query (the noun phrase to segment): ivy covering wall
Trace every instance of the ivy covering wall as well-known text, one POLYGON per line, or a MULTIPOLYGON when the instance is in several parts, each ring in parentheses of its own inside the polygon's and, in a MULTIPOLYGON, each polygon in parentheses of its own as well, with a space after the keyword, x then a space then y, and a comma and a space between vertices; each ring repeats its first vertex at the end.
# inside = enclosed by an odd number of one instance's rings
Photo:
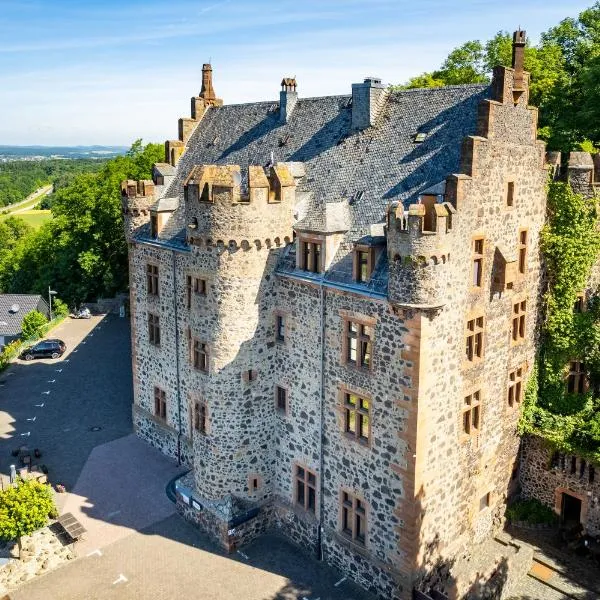
POLYGON ((575 307, 579 294, 587 288, 593 265, 600 259, 600 233, 598 229, 597 199, 587 198, 573 192, 568 183, 551 182, 548 191, 548 221, 541 233, 541 244, 548 280, 548 288, 544 298, 544 319, 542 324, 539 357, 528 381, 520 427, 521 433, 533 433, 546 439, 561 451, 578 454, 600 463, 600 291, 594 289, 579 311, 575 307), (570 363, 576 360, 583 362, 586 378, 586 390, 582 393, 568 393, 567 382, 570 363))

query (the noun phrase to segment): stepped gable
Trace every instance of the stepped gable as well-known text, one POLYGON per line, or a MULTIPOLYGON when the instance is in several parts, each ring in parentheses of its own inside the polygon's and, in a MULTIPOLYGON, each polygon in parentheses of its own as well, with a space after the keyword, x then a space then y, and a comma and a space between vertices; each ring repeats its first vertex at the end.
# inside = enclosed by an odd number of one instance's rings
MULTIPOLYGON (((370 224, 382 222, 388 202, 398 199, 407 205, 416 201, 419 193, 459 170, 461 144, 464 137, 475 133, 479 101, 489 96, 489 85, 463 85, 438 88, 405 90, 389 94, 374 126, 361 131, 353 130, 351 124, 351 95, 313 98, 299 98, 287 123, 280 123, 279 102, 264 102, 210 107, 187 142, 187 148, 177 165, 176 175, 164 196, 179 197, 183 207, 183 185, 194 166, 206 164, 239 164, 245 177, 247 165, 266 165, 272 162, 298 161, 305 164, 306 172, 298 187, 299 198, 309 193, 299 225, 323 221, 324 203, 347 201, 350 205, 350 228, 346 238, 350 241, 366 235, 370 224), (414 143, 416 133, 425 133, 425 141, 414 143)), ((159 237, 175 242, 185 238, 183 210, 179 209, 173 216, 159 237)))

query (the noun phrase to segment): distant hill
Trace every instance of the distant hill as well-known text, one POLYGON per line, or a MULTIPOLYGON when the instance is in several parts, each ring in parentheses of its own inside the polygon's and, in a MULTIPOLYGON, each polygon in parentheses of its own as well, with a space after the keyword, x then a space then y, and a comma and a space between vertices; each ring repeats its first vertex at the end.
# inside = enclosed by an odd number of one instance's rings
POLYGON ((66 159, 89 158, 111 158, 115 156, 125 154, 129 148, 124 146, 101 146, 97 145, 91 146, 20 146, 0 145, 0 162, 5 162, 17 160, 36 160, 53 158, 66 159))

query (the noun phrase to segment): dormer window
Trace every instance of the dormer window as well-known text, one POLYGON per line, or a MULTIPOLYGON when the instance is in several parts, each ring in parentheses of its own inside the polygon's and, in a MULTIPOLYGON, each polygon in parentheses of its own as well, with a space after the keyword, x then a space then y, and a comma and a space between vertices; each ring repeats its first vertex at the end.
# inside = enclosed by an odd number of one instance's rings
POLYGON ((320 241, 306 240, 300 239, 299 244, 299 268, 305 271, 316 273, 322 273, 322 244, 320 241))
POLYGON ((156 214, 152 214, 150 219, 151 227, 151 236, 154 238, 158 237, 158 217, 156 214))
POLYGON ((423 132, 419 132, 415 134, 413 139, 414 143, 421 143, 425 141, 426 137, 427 134, 423 132))
POLYGON ((366 246, 357 246, 354 251, 354 278, 357 283, 365 283, 369 281, 374 268, 374 248, 366 246))

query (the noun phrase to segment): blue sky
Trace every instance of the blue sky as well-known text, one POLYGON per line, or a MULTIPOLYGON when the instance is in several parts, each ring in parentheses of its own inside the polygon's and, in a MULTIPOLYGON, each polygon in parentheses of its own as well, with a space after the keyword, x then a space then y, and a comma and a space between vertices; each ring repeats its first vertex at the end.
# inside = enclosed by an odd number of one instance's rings
POLYGON ((0 144, 126 144, 137 138, 159 142, 176 137, 178 116, 189 116, 189 98, 199 92, 202 62, 212 60, 216 93, 228 104, 277 98, 281 76, 296 76, 300 96, 350 93, 352 82, 362 81, 365 75, 380 76, 387 83, 403 82, 411 76, 437 67, 451 49, 470 39, 487 39, 501 29, 511 31, 521 24, 535 42, 540 33, 566 16, 574 16, 594 2, 547 0, 290 0, 143 0, 0 0, 0 144))

